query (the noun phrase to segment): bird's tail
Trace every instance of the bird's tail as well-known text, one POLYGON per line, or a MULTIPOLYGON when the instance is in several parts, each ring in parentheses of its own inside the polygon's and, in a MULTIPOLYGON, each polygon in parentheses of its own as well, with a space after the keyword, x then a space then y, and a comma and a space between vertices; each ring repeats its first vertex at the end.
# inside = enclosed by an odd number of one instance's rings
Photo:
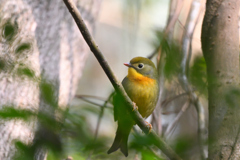
POLYGON ((127 127, 127 124, 126 127, 122 128, 121 126, 121 129, 118 125, 118 127, 114 141, 111 147, 108 151, 107 153, 109 154, 119 149, 119 147, 121 151, 127 158, 128 154, 128 148, 127 144, 128 140, 128 137, 130 133, 132 126, 131 127, 127 127))

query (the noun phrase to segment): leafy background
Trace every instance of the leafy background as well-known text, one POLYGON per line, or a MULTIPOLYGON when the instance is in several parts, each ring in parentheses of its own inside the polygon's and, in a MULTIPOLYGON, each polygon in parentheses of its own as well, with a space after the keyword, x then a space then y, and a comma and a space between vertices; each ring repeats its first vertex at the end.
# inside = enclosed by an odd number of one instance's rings
MULTIPOLYGON (((38 145, 42 145, 49 149, 48 156, 48 160, 62 159, 69 156, 75 159, 125 159, 125 157, 118 151, 109 155, 106 152, 113 141, 115 135, 116 125, 113 119, 113 111, 110 98, 107 104, 106 101, 113 91, 113 89, 109 81, 94 57, 91 53, 85 65, 84 73, 80 82, 76 97, 66 111, 59 110, 56 104, 53 95, 52 86, 46 82, 41 83, 41 89, 46 102, 51 106, 54 111, 62 114, 63 121, 57 121, 52 117, 45 113, 37 113, 25 110, 21 111, 7 108, 0 112, 0 117, 5 119, 12 118, 18 118, 24 121, 30 121, 35 118, 39 118, 46 131, 44 136, 40 136, 42 140, 37 140, 33 145, 27 146, 19 142, 15 142, 18 149, 15 159, 32 159, 34 151, 36 151, 38 145)), ((137 56, 149 56, 159 45, 163 40, 163 33, 168 17, 169 1, 145 0, 140 1, 136 0, 105 0, 102 5, 98 23, 97 21, 95 36, 96 41, 120 81, 127 73, 127 68, 122 64, 137 56)), ((162 48, 166 55, 165 59, 164 76, 171 83, 176 80, 180 69, 181 49, 180 39, 184 31, 184 25, 189 9, 190 3, 185 2, 179 20, 176 24, 174 30, 174 40, 170 44, 169 42, 163 43, 162 48)), ((200 32, 198 26, 193 37, 193 56, 189 70, 189 78, 192 85, 199 95, 206 98, 206 64, 200 52, 200 32)), ((127 159, 164 159, 159 150, 150 144, 150 141, 136 126, 129 139, 129 150, 130 155, 127 159)), ((177 152, 184 157, 184 152, 194 146, 184 137, 171 137, 175 142, 173 146, 177 152)), ((29 66, 21 66, 16 70, 16 75, 30 78, 38 80, 29 66)), ((4 36, 10 40, 15 33, 14 27, 8 24, 5 28, 4 36)), ((31 49, 28 44, 22 44, 15 52, 20 52, 31 49)), ((6 63, 0 59, 0 70, 10 69, 6 63)), ((156 63, 157 58, 155 56, 152 60, 156 63)), ((147 120, 150 122, 152 117, 147 120)))

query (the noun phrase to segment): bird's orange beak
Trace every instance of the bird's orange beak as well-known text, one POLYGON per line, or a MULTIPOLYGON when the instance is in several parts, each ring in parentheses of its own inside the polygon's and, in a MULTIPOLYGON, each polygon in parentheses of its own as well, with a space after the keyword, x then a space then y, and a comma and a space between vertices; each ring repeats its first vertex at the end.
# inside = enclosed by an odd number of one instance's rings
POLYGON ((131 64, 129 63, 124 63, 125 66, 130 67, 131 67, 131 64))

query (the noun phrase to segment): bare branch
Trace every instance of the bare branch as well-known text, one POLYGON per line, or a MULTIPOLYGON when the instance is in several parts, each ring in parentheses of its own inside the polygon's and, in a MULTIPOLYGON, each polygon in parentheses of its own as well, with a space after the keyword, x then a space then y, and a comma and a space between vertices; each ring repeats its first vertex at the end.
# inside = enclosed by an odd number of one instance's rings
POLYGON ((103 107, 102 107, 100 112, 99 115, 96 129, 94 141, 97 139, 99 129, 101 120, 103 116, 104 112, 104 108, 106 108, 107 103, 108 103, 115 93, 116 92, 114 92, 110 94, 108 98, 103 105, 103 107))
MULTIPOLYGON (((89 100, 86 98, 92 98, 100 100, 103 100, 103 98, 94 96, 84 95, 75 95, 75 97, 80 99, 91 104, 101 107, 108 108, 113 108, 111 104, 111 106, 103 105, 97 103, 89 100)), ((109 101, 106 102, 109 103, 109 101)))
POLYGON ((114 74, 111 69, 100 50, 98 48, 90 34, 81 16, 81 15, 74 4, 72 0, 63 0, 67 7, 69 11, 72 15, 76 23, 86 42, 97 59, 103 69, 111 82, 117 93, 119 93, 124 99, 127 103, 126 109, 127 108, 130 112, 132 117, 145 134, 148 134, 149 137, 153 139, 153 144, 154 144, 166 154, 170 159, 175 159, 177 160, 182 159, 159 137, 152 129, 151 133, 149 127, 146 123, 145 121, 137 110, 134 110, 134 106, 132 101, 131 100, 127 95, 123 87, 114 74))
POLYGON ((192 97, 192 102, 193 102, 196 108, 198 116, 198 138, 200 146, 200 150, 201 156, 202 159, 206 159, 207 157, 207 153, 204 152, 207 150, 206 144, 207 140, 206 128, 205 123, 205 117, 204 108, 196 94, 197 93, 192 92, 191 97, 192 95, 191 99, 192 97))
POLYGON ((231 149, 231 153, 228 159, 229 160, 233 159, 234 153, 234 152, 237 148, 238 150, 237 143, 239 139, 240 131, 240 126, 238 126, 238 131, 236 136, 235 139, 232 150, 231 149))
POLYGON ((170 5, 171 7, 169 13, 170 14, 169 17, 167 26, 165 28, 163 38, 159 46, 157 47, 156 48, 148 57, 149 59, 153 58, 154 55, 158 53, 159 53, 158 58, 158 66, 160 62, 160 61, 162 45, 164 44, 166 39, 168 39, 167 37, 171 31, 174 27, 178 19, 180 13, 183 6, 183 0, 177 0, 176 8, 175 9, 175 5, 173 1, 171 1, 171 5, 170 5), (173 11, 174 9, 174 13, 173 11))
POLYGON ((181 71, 179 75, 179 81, 180 81, 183 88, 186 92, 189 92, 191 98, 196 108, 198 115, 198 137, 200 145, 200 149, 201 157, 202 159, 206 159, 206 155, 203 150, 207 148, 203 147, 206 142, 205 130, 206 128, 205 123, 205 119, 204 108, 196 95, 190 86, 188 81, 187 70, 189 67, 189 63, 191 58, 192 50, 191 51, 192 44, 192 40, 193 34, 201 12, 202 7, 201 2, 201 0, 193 0, 190 12, 187 20, 185 32, 184 34, 182 48, 183 56, 181 64, 181 71))
POLYGON ((172 130, 176 125, 179 120, 183 114, 187 109, 190 105, 190 100, 187 100, 183 106, 180 111, 172 122, 167 128, 167 129, 165 133, 165 135, 170 135, 170 134, 172 130))
POLYGON ((161 105, 162 105, 162 107, 168 106, 167 105, 167 104, 174 100, 183 96, 188 96, 189 93, 185 93, 187 92, 181 94, 171 97, 170 97, 164 100, 161 105))
POLYGON ((183 1, 185 0, 177 0, 177 6, 176 4, 177 7, 175 11, 173 17, 172 15, 171 19, 168 24, 164 32, 165 36, 168 35, 168 34, 172 28, 173 28, 175 24, 178 19, 180 13, 183 6, 183 1))
POLYGON ((187 70, 189 67, 189 63, 191 58, 192 50, 191 51, 192 45, 192 39, 195 28, 198 21, 201 9, 202 9, 201 4, 201 0, 194 0, 192 3, 191 9, 186 23, 186 27, 184 31, 183 41, 182 48, 183 56, 181 64, 181 72, 179 76, 179 81, 180 79, 181 84, 185 91, 189 92, 189 88, 187 76, 187 70))
MULTIPOLYGON (((101 120, 103 116, 104 112, 104 108, 105 109, 107 104, 115 93, 116 92, 112 92, 109 96, 107 100, 106 100, 101 108, 98 119, 96 128, 94 138, 94 142, 92 143, 96 143, 96 139, 97 139, 100 126, 101 120)), ((93 153, 95 150, 94 148, 90 153, 87 159, 91 159, 91 157, 93 153)))
POLYGON ((159 99, 156 106, 158 106, 157 107, 154 112, 156 113, 155 116, 156 121, 154 121, 153 126, 157 129, 157 133, 160 134, 162 130, 162 126, 160 122, 161 110, 160 112, 162 104, 161 103, 162 99, 161 98, 164 91, 164 86, 165 80, 164 73, 165 59, 165 55, 163 51, 162 53, 162 49, 163 45, 167 42, 167 39, 171 39, 173 37, 169 35, 171 34, 172 36, 172 32, 181 11, 183 4, 183 0, 179 0, 175 1, 171 1, 169 12, 168 24, 167 25, 165 28, 163 37, 160 43, 159 48, 158 46, 155 50, 148 58, 152 58, 154 55, 158 53, 157 62, 157 67, 159 75, 159 84, 160 88, 159 93, 159 99), (174 3, 177 2, 176 4, 174 3))

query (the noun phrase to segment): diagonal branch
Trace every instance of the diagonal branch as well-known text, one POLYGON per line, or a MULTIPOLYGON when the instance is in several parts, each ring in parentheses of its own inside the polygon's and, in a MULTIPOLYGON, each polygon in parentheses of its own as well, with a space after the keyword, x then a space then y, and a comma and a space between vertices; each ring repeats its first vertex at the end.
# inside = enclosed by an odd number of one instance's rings
POLYGON ((192 40, 193 34, 200 16, 201 11, 202 7, 201 4, 201 0, 194 0, 192 3, 190 12, 186 23, 186 27, 182 41, 183 41, 182 45, 183 59, 182 57, 180 76, 179 74, 179 79, 184 90, 188 92, 190 89, 188 84, 188 80, 187 75, 188 77, 188 73, 187 69, 189 68, 189 65, 192 53, 192 40))
POLYGON ((206 148, 205 145, 206 141, 205 130, 206 129, 205 122, 204 108, 199 100, 198 96, 196 94, 191 87, 188 80, 188 75, 187 70, 189 67, 189 65, 192 53, 192 40, 193 34, 201 12, 202 8, 201 1, 203 0, 193 0, 191 7, 191 9, 186 23, 186 27, 184 35, 183 40, 182 48, 183 56, 181 64, 181 70, 179 76, 179 81, 180 81, 183 88, 186 92, 189 92, 189 95, 192 101, 196 108, 198 115, 198 137, 200 146, 200 150, 201 158, 206 160, 206 156, 205 152, 206 148))
POLYGON ((150 59, 158 53, 157 62, 157 67, 159 75, 159 84, 160 88, 159 93, 159 98, 156 106, 157 106, 154 112, 153 117, 157 120, 153 121, 153 126, 157 129, 157 133, 160 134, 162 131, 161 116, 161 112, 160 110, 162 109, 161 104, 162 98, 161 100, 162 95, 165 91, 164 87, 165 79, 164 70, 166 54, 164 50, 163 51, 163 47, 169 40, 171 44, 171 42, 173 33, 173 29, 178 19, 178 18, 183 6, 183 1, 185 0, 171 0, 170 4, 168 21, 164 31, 162 39, 159 45, 152 54, 147 57, 150 59))
POLYGON ((124 99, 127 103, 126 110, 127 108, 130 112, 132 117, 145 134, 148 134, 149 137, 152 138, 153 142, 157 147, 163 151, 163 153, 167 155, 170 159, 174 159, 178 160, 182 159, 172 150, 172 148, 163 141, 153 130, 150 133, 150 129, 138 111, 134 109, 134 107, 133 103, 127 95, 123 87, 114 74, 111 69, 100 50, 98 48, 92 37, 89 32, 77 8, 73 2, 72 0, 63 0, 69 11, 72 15, 76 23, 86 42, 97 59, 103 69, 108 77, 117 93, 118 93, 124 97, 124 99))
POLYGON ((237 135, 236 135, 234 143, 232 147, 231 154, 229 156, 228 160, 229 160, 233 159, 234 153, 238 147, 237 148, 237 143, 239 139, 240 131, 240 126, 238 126, 238 128, 237 135))
POLYGON ((205 121, 204 108, 196 94, 197 93, 192 92, 191 95, 192 101, 195 106, 196 110, 197 110, 198 118, 198 138, 200 146, 200 150, 201 158, 206 160, 207 156, 205 151, 207 150, 206 144, 207 140, 206 130, 205 121))
POLYGON ((164 31, 162 40, 159 45, 148 57, 150 59, 152 59, 155 55, 155 54, 159 53, 158 58, 158 66, 160 62, 160 59, 161 55, 160 55, 162 51, 162 47, 167 39, 171 39, 172 37, 168 34, 172 34, 172 31, 171 31, 174 27, 177 21, 180 14, 181 10, 183 6, 183 0, 177 0, 176 8, 175 9, 172 5, 173 2, 171 2, 171 4, 170 13, 168 21, 167 26, 166 26, 164 31))
POLYGON ((190 105, 190 100, 187 100, 183 106, 180 111, 175 118, 167 128, 166 132, 165 133, 166 137, 168 135, 172 135, 169 133, 171 133, 173 129, 176 125, 183 114, 189 107, 190 105))
POLYGON ((113 108, 112 104, 108 101, 109 100, 104 100, 103 98, 95 96, 87 95, 75 95, 75 97, 91 104, 94 105, 101 107, 108 108, 113 108), (109 105, 105 104, 107 105, 103 105, 90 100, 87 98, 92 98, 98 100, 104 101, 105 102, 110 103, 109 105))

